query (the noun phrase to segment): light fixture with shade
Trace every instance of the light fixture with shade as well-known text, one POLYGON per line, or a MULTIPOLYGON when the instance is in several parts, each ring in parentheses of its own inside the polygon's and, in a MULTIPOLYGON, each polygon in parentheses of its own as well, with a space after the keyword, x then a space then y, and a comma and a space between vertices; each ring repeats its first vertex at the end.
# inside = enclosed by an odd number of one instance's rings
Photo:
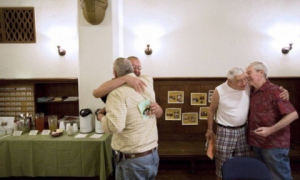
POLYGON ((62 50, 58 44, 57 49, 58 47, 58 53, 60 56, 64 56, 66 53, 66 52, 63 48, 62 50))
POLYGON ((150 48, 150 44, 147 44, 147 48, 145 50, 145 54, 147 55, 151 55, 152 53, 152 49, 150 48))
POLYGON ((290 53, 288 52, 292 49, 292 45, 294 44, 290 43, 289 46, 290 47, 286 47, 282 48, 282 53, 285 54, 290 53))

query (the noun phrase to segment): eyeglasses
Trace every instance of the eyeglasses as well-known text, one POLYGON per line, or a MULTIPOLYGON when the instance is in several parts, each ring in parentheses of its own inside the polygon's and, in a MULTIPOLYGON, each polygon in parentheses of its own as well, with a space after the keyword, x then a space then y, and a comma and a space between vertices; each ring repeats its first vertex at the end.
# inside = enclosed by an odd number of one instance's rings
POLYGON ((247 78, 243 78, 245 79, 241 79, 237 80, 238 85, 239 84, 243 84, 244 82, 247 83, 247 78))
POLYGON ((141 70, 143 68, 140 66, 132 66, 134 70, 135 69, 141 70))

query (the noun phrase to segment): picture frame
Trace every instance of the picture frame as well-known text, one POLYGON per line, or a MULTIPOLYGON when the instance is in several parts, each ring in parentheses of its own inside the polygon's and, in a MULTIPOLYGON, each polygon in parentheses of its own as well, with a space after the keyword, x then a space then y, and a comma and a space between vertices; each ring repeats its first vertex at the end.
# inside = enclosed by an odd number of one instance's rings
POLYGON ((211 100, 214 90, 209 90, 208 93, 208 102, 211 103, 211 100))
POLYGON ((165 120, 173 120, 178 121, 176 120, 181 120, 181 108, 166 108, 165 113, 165 120))
POLYGON ((200 107, 199 112, 199 119, 202 120, 207 120, 208 118, 208 113, 209 107, 200 107))
POLYGON ((198 125, 198 113, 196 112, 191 112, 187 113, 182 113, 182 125, 198 125))
POLYGON ((171 104, 183 104, 184 102, 184 91, 168 91, 168 103, 171 104))
POLYGON ((191 105, 207 105, 207 93, 191 93, 191 105))

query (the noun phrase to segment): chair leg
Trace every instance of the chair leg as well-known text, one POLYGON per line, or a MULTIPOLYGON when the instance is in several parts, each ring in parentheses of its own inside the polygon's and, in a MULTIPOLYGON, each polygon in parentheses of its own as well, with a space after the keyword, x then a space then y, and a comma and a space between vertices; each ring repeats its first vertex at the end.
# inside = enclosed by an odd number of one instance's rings
POLYGON ((190 160, 190 171, 188 172, 193 173, 195 172, 195 161, 194 160, 190 160))

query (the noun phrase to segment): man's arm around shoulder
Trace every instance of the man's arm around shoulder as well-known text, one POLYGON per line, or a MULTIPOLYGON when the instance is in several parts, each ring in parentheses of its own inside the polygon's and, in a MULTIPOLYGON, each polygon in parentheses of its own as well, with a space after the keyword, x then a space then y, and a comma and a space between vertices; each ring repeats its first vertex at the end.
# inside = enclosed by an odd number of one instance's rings
POLYGON ((123 76, 109 81, 107 81, 102 84, 97 88, 93 90, 93 95, 96 99, 97 98, 103 97, 108 94, 115 89, 119 87, 125 83, 129 84, 132 87, 139 93, 144 91, 144 88, 146 85, 143 81, 138 78, 130 76, 123 76))

